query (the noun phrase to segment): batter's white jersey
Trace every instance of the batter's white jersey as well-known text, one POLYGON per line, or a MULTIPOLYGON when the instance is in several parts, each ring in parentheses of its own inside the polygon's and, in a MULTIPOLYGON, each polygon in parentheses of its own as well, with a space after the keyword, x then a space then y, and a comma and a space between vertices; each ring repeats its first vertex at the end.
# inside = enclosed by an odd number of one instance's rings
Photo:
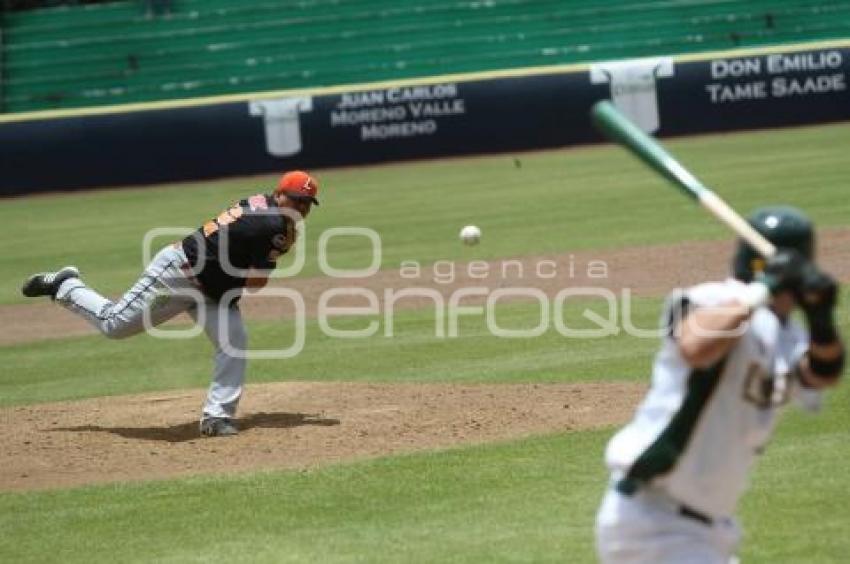
MULTIPOLYGON (((606 460, 619 489, 650 488, 711 517, 732 516, 739 498, 746 488, 748 471, 774 430, 777 408, 793 397, 811 410, 819 407, 821 393, 800 387, 794 368, 808 347, 808 334, 792 320, 784 324, 767 308, 760 308, 753 315, 741 338, 724 360, 714 367, 700 370, 691 368, 681 356, 674 336, 666 337, 654 362, 651 390, 638 409, 633 421, 615 435, 607 447, 606 460)), ((670 296, 665 309, 665 319, 699 307, 729 304, 744 294, 745 285, 730 278, 724 282, 702 284, 670 296)))

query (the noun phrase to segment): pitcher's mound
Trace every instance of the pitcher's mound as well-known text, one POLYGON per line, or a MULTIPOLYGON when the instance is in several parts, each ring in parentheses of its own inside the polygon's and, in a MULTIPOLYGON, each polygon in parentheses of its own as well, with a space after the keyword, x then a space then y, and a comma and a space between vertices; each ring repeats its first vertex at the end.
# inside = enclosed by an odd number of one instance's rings
POLYGON ((489 385, 335 383, 278 383, 247 386, 237 422, 242 430, 236 437, 199 439, 197 417, 205 391, 197 390, 114 397, 0 409, 0 434, 3 438, 0 490, 26 490, 116 481, 158 479, 199 474, 232 473, 263 469, 306 468, 335 462, 472 443, 510 439, 536 434, 610 426, 628 420, 646 385, 627 382, 591 382, 563 384, 511 384, 489 385))

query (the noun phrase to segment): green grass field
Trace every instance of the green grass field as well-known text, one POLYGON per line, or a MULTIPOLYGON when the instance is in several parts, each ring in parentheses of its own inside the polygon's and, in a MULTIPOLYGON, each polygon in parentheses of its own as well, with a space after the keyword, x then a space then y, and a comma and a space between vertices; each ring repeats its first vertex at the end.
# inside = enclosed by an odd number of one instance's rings
MULTIPOLYGON (((594 431, 551 436, 510 443, 380 459, 305 472, 259 473, 245 476, 83 488, 73 490, 0 496, 0 554, 6 562, 248 562, 565 562, 592 562, 592 519, 606 482, 600 458, 609 432, 594 431)), ((753 490, 744 499, 741 516, 748 529, 741 556, 745 562, 845 562, 848 548, 846 508, 847 475, 840 470, 845 467, 848 417, 843 407, 849 395, 841 391, 821 418, 789 415, 757 471, 753 490)))
MULTIPOLYGON (((320 172, 322 206, 315 209, 308 221, 305 275, 319 274, 314 238, 308 234, 339 226, 364 226, 376 230, 382 238, 383 266, 398 269, 402 260, 416 260, 426 264, 443 259, 497 258, 529 254, 685 240, 728 238, 728 232, 619 148, 595 147, 521 155, 522 168, 516 168, 510 156, 495 156, 320 172), (472 249, 457 244, 457 232, 468 222, 482 227, 484 244, 472 249)), ((25 273, 74 261, 97 287, 111 293, 121 292, 142 271, 142 238, 153 226, 194 228, 221 211, 229 202, 259 191, 270 191, 277 177, 264 177, 115 191, 101 191, 65 196, 10 199, 0 209, 3 233, 0 279, 12 282, 0 288, 0 303, 21 302, 17 281, 25 273)), ((671 141, 668 145, 693 171, 738 209, 745 210, 778 200, 805 208, 820 225, 845 225, 850 204, 842 195, 850 167, 845 155, 849 126, 841 124, 815 128, 704 137, 671 141)), ((368 266, 372 256, 363 237, 330 241, 331 266, 353 268, 368 266)))
MULTIPOLYGON (((588 562, 593 560, 592 522, 607 479, 601 454, 612 430, 563 433, 519 441, 348 463, 303 472, 287 471, 69 489, 42 493, 0 493, 0 562, 443 562, 588 562)), ((521 155, 521 169, 507 155, 320 172, 325 194, 309 220, 307 261, 303 275, 317 275, 315 232, 330 226, 367 226, 381 233, 384 268, 398 268, 400 261, 470 260, 689 240, 729 238, 724 229, 617 148, 598 147, 521 155), (485 232, 482 246, 466 249, 455 238, 460 225, 477 223, 485 232)), ((465 319, 458 339, 434 339, 431 311, 398 312, 395 338, 374 337, 365 342, 326 338, 311 321, 304 353, 289 361, 257 361, 250 365, 249 382, 292 380, 514 382, 619 379, 646 381, 656 342, 622 335, 598 340, 568 340, 551 331, 536 339, 498 339, 487 334, 480 319, 465 319)), ((18 284, 28 272, 74 261, 95 286, 116 294, 134 279, 141 267, 140 237, 153 226, 194 226, 231 200, 271 185, 271 177, 6 200, 0 208, 4 235, 0 243, 0 304, 20 303, 18 284)), ((846 460, 850 435, 849 389, 846 384, 831 394, 825 412, 815 417, 789 410, 758 469, 740 512, 747 532, 741 555, 745 562, 845 562, 849 553, 846 460)), ((850 127, 841 125, 683 139, 668 143, 677 155, 739 210, 777 201, 799 205, 822 226, 850 226, 850 202, 845 194, 850 162, 845 156, 850 127)), ((207 386, 210 347, 204 342, 157 341, 147 336, 115 343, 93 336, 0 347, 0 407, 157 390, 207 386)), ((332 263, 340 267, 364 266, 370 259, 361 241, 350 240, 331 247, 332 263)), ((535 306, 512 304, 499 309, 500 320, 513 327, 534 326, 535 306)), ((290 336, 278 323, 251 322, 252 342, 259 345, 290 336)), ((633 317, 639 326, 650 327, 657 319, 660 297, 638 300, 633 317)), ((838 317, 845 333, 850 333, 846 305, 838 317)), ((339 322, 361 327, 362 319, 339 322)))

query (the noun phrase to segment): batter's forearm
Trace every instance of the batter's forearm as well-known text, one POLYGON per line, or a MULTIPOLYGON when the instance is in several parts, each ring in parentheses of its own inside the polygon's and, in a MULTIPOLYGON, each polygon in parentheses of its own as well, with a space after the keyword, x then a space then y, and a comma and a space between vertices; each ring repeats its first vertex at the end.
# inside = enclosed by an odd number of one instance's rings
POLYGON ((800 362, 800 373, 803 385, 814 388, 823 388, 835 385, 843 372, 845 361, 845 349, 835 323, 834 316, 837 292, 837 283, 829 276, 814 269, 810 274, 809 286, 803 290, 800 297, 810 336, 810 346, 807 354, 800 362))
POLYGON ((686 362, 694 368, 704 368, 712 365, 728 354, 729 350, 737 343, 744 330, 744 324, 748 321, 752 311, 750 307, 742 304, 733 303, 728 305, 698 309, 694 311, 683 320, 679 342, 679 350, 686 362))

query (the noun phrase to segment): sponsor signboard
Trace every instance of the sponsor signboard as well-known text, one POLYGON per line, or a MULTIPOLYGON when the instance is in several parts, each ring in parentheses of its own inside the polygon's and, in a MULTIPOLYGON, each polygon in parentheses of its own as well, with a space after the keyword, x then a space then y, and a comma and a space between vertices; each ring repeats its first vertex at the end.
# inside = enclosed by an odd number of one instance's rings
POLYGON ((50 119, 6 117, 0 124, 0 194, 180 181, 280 171, 291 168, 328 167, 421 158, 539 149, 602 141, 591 126, 587 111, 596 100, 608 98, 647 131, 662 136, 850 120, 848 82, 850 47, 820 47, 684 58, 656 57, 517 73, 513 76, 476 76, 420 84, 321 90, 167 108, 159 104, 126 111, 69 113, 50 119))

